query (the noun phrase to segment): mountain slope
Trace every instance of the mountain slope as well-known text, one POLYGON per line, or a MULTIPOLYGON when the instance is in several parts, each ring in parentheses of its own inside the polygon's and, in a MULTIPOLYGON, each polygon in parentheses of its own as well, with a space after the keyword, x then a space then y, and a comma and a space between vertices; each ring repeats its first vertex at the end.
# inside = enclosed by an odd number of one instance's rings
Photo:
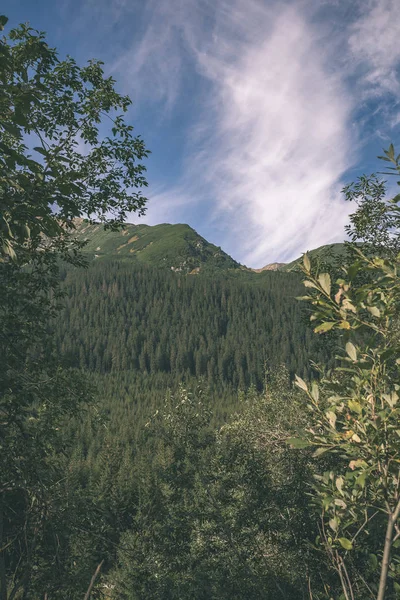
MULTIPOLYGON (((312 264, 322 264, 320 263, 332 264, 338 261, 342 261, 346 255, 346 247, 344 243, 335 243, 322 246, 307 252, 312 264)), ((279 270, 288 272, 298 270, 298 267, 302 262, 304 258, 300 257, 299 258, 282 266, 279 270)))
POLYGON ((264 271, 275 271, 282 270, 283 267, 286 266, 286 263, 275 262, 265 265, 264 267, 257 269, 251 269, 252 271, 256 273, 260 273, 264 271))
POLYGON ((244 268, 218 247, 208 242, 189 226, 185 224, 162 224, 154 226, 127 224, 124 229, 116 232, 104 230, 102 224, 90 224, 83 219, 75 220, 76 230, 76 236, 80 241, 87 240, 84 251, 91 259, 99 261, 120 259, 126 261, 136 261, 142 264, 158 267, 163 267, 174 271, 194 274, 206 270, 214 270, 239 269, 244 268))

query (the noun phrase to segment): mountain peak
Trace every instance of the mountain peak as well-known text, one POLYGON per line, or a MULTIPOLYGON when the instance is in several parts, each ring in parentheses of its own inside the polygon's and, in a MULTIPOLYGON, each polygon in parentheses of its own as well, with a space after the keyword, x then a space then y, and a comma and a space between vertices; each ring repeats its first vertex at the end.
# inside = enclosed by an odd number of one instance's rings
POLYGON ((77 240, 86 241, 84 252, 93 260, 115 260, 134 261, 179 272, 195 274, 205 270, 216 269, 240 269, 241 265, 222 250, 198 234, 193 228, 186 224, 161 224, 153 226, 142 224, 138 225, 127 223, 121 230, 115 231, 105 230, 100 223, 91 223, 83 219, 75 219, 76 234, 77 240))
POLYGON ((257 269, 253 269, 251 270, 257 273, 260 273, 264 271, 277 271, 284 267, 286 263, 285 263, 276 262, 265 265, 264 267, 257 269))

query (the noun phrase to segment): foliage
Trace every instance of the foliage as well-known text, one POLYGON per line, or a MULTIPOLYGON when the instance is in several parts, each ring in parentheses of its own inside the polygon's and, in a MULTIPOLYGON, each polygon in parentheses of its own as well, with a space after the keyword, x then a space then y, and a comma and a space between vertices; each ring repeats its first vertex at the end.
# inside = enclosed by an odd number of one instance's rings
MULTIPOLYGON (((345 228, 352 243, 347 247, 351 250, 352 244, 357 243, 367 254, 395 259, 400 251, 400 241, 398 233, 400 228, 400 208, 398 204, 400 200, 400 194, 389 200, 386 199, 386 182, 374 174, 368 177, 364 175, 360 177, 354 182, 344 187, 343 191, 346 201, 355 202, 358 208, 350 217, 350 224, 345 228)), ((379 158, 392 164, 384 174, 389 175, 400 175, 400 154, 396 158, 394 148, 392 143, 388 150, 384 151, 384 155, 379 158)))
MULTIPOLYGON (((104 77, 101 61, 90 61, 86 67, 79 67, 72 58, 60 61, 55 50, 48 47, 43 33, 35 31, 25 25, 21 25, 0 40, 0 78, 2 91, 0 128, 1 134, 0 240, 3 254, 21 260, 27 250, 36 252, 55 245, 65 256, 69 248, 65 240, 65 232, 73 228, 73 217, 92 216, 112 227, 122 224, 128 211, 143 211, 146 200, 137 189, 146 184, 143 165, 137 162, 148 156, 143 141, 132 136, 132 126, 125 123, 123 116, 130 104, 130 99, 115 92, 113 79, 104 77)), ((2 16, 2 25, 8 20, 2 16)))
MULTIPOLYGON (((315 268, 321 271, 325 270, 329 271, 338 263, 342 264, 346 257, 346 245, 343 243, 335 243, 333 244, 325 245, 309 251, 307 253, 315 268)), ((280 269, 285 272, 296 272, 301 273, 302 261, 302 257, 286 264, 280 269)))
POLYGON ((148 425, 147 447, 142 448, 137 469, 139 502, 130 530, 122 537, 117 568, 106 579, 115 597, 128 600, 168 598, 241 599, 305 598, 307 594, 307 571, 317 566, 310 556, 309 543, 312 533, 308 516, 307 491, 302 484, 308 472, 308 456, 291 452, 285 441, 289 433, 301 424, 296 391, 290 385, 287 371, 283 370, 269 382, 267 393, 260 395, 253 389, 244 396, 238 413, 217 431, 210 427, 211 412, 209 402, 201 390, 191 393, 182 388, 177 394, 170 396, 148 425))
POLYGON ((170 388, 183 379, 202 376, 209 385, 222 394, 226 388, 231 388, 234 396, 237 389, 245 389, 253 384, 260 390, 263 386, 265 365, 271 367, 286 364, 291 373, 297 371, 304 375, 308 372, 307 355, 311 353, 316 360, 327 360, 327 355, 317 344, 303 317, 303 307, 293 298, 301 292, 301 283, 297 275, 269 272, 247 280, 226 277, 225 272, 205 277, 180 276, 170 272, 117 261, 105 261, 92 263, 87 270, 67 270, 63 284, 65 294, 64 309, 55 325, 54 340, 58 352, 69 365, 104 374, 125 372, 132 380, 140 377, 150 390, 152 378, 161 374, 169 374, 170 388))
MULTIPOLYGON (((144 209, 145 199, 137 188, 145 185, 144 168, 139 162, 147 153, 141 139, 132 137, 132 127, 125 123, 122 114, 129 106, 129 99, 116 93, 113 79, 104 77, 101 63, 93 61, 81 69, 72 58, 60 61, 55 50, 48 48, 43 34, 22 24, 0 40, 0 257, 0 341, 3 353, 0 368, 0 434, 1 438, 0 531, 0 600, 44 594, 52 579, 43 580, 43 573, 55 572, 59 553, 61 515, 66 511, 65 497, 60 492, 65 475, 63 455, 66 450, 65 423, 73 416, 81 412, 83 403, 91 400, 91 391, 78 373, 61 369, 52 351, 49 322, 59 310, 62 294, 59 288, 59 259, 81 265, 80 243, 73 240, 73 218, 83 215, 94 216, 107 226, 115 227, 122 223, 127 211, 144 209), (103 125, 111 119, 111 134, 107 135, 103 125), (49 548, 58 548, 54 555, 49 548)), ((60 596, 63 592, 62 581, 57 583, 60 596)), ((0 22, 3 29, 8 19, 1 17, 0 22)))
POLYGON ((358 187, 351 188, 353 193, 360 193, 365 199, 352 220, 355 234, 364 238, 369 249, 388 244, 388 258, 367 256, 359 247, 352 247, 356 260, 343 269, 345 275, 332 286, 329 273, 313 274, 308 256, 304 257, 303 270, 307 278, 304 284, 314 292, 305 298, 313 307, 312 320, 315 325, 314 331, 319 334, 335 330, 343 332, 342 352, 339 358, 341 365, 323 375, 320 382, 309 385, 297 377, 297 385, 307 393, 311 424, 304 439, 291 439, 293 445, 315 447, 314 457, 324 456, 326 470, 316 477, 314 488, 314 501, 321 514, 320 538, 338 573, 345 598, 393 598, 400 589, 400 556, 396 547, 400 529, 398 522, 400 511, 399 468, 400 433, 399 426, 399 383, 400 347, 398 341, 400 286, 398 274, 400 256, 394 256, 398 232, 386 228, 393 225, 390 215, 398 212, 397 204, 381 206, 383 190, 373 177, 371 182, 362 179, 358 187), (384 225, 376 229, 376 239, 370 226, 376 217, 384 225), (360 273, 369 275, 366 283, 358 278, 360 273), (376 204, 368 194, 379 197, 376 204), (389 217, 382 216, 384 210, 388 211, 389 217))

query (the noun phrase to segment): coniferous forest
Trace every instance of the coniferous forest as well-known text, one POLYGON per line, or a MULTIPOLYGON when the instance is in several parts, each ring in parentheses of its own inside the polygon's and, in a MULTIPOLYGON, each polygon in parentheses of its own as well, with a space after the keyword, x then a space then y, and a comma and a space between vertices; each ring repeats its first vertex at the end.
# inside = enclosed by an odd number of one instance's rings
MULTIPOLYGON (((127 115, 131 100, 119 94, 98 60, 80 68, 71 56, 62 61, 42 33, 22 24, 0 39, 0 503, 0 600, 284 600, 396 600, 400 591, 399 266, 400 198, 386 199, 386 183, 377 176, 362 176, 342 191, 352 206, 345 244, 320 248, 281 270, 256 272, 248 270, 186 225, 126 226, 130 213, 143 214, 147 204, 145 164, 149 153, 143 140, 134 134, 127 115), (76 141, 78 131, 85 153, 76 141)), ((400 158, 392 144, 383 152, 389 174, 400 178, 400 158)), ((8 28, 6 17, 0 16, 0 29, 8 28)))

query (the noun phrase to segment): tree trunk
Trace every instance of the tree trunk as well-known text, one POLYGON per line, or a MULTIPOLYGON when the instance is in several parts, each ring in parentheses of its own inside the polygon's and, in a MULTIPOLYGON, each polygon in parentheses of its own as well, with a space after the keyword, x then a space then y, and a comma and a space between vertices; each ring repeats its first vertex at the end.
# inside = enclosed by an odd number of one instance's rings
POLYGON ((386 591, 388 572, 393 535, 395 520, 393 513, 388 514, 388 520, 384 548, 380 578, 377 600, 384 600, 386 591))

